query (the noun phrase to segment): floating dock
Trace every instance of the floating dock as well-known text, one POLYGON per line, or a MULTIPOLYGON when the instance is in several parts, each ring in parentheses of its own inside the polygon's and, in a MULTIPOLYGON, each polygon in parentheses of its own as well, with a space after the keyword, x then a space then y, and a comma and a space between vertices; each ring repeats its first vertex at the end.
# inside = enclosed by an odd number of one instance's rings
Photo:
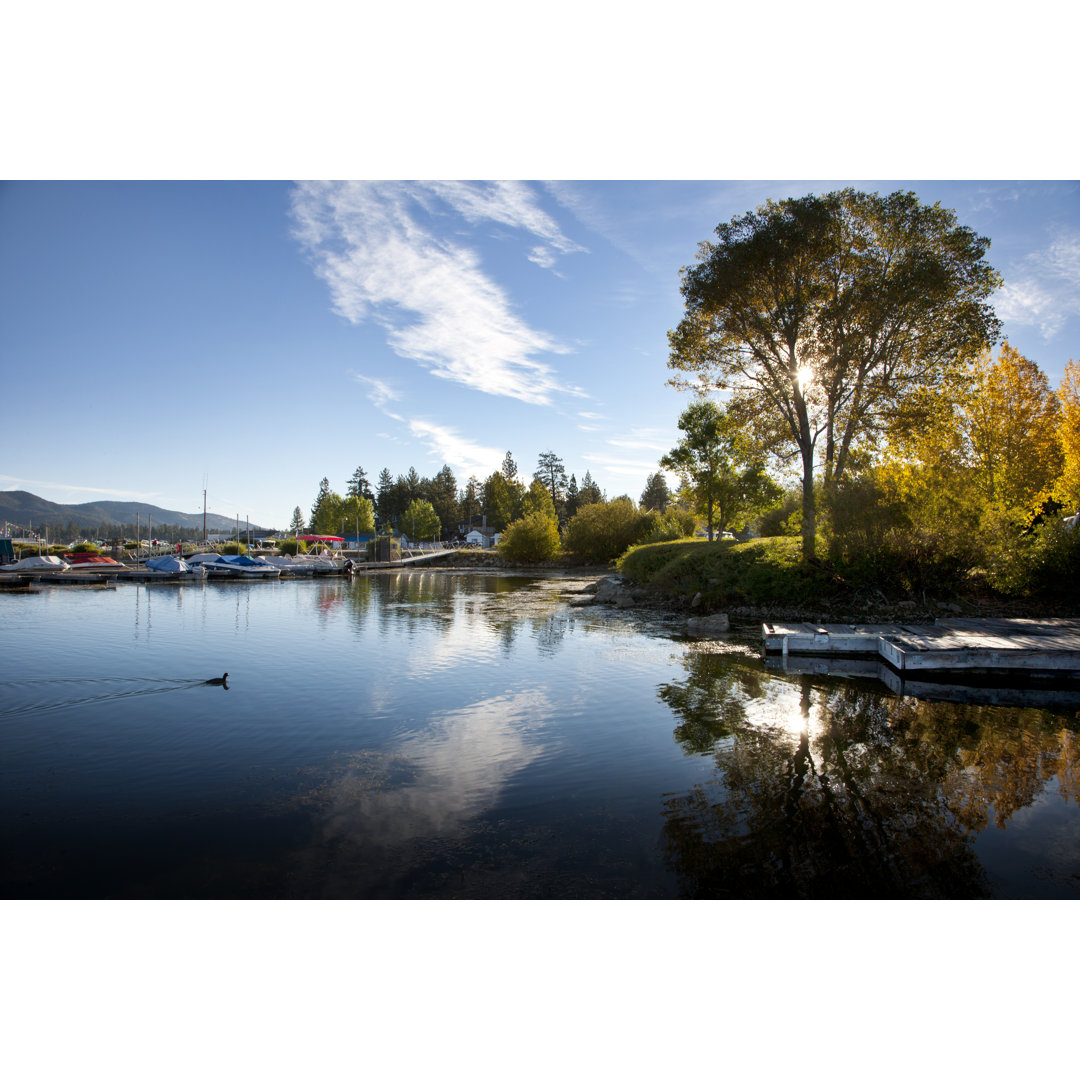
POLYGON ((1065 678, 1080 677, 1080 619, 955 619, 939 619, 932 625, 896 624, 763 624, 763 650, 767 658, 820 657, 850 660, 878 659, 903 676, 916 675, 930 677, 962 672, 973 675, 1025 674, 1052 675, 1065 678))

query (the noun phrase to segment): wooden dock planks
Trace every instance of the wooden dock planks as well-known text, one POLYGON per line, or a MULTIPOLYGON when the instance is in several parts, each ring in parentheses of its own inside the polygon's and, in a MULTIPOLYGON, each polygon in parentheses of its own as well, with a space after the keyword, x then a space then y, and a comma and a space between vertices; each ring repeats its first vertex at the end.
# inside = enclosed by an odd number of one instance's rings
POLYGON ((893 624, 763 625, 763 646, 766 654, 857 657, 877 655, 899 672, 1047 672, 1065 675, 1080 674, 1080 619, 945 619, 931 626, 893 624))

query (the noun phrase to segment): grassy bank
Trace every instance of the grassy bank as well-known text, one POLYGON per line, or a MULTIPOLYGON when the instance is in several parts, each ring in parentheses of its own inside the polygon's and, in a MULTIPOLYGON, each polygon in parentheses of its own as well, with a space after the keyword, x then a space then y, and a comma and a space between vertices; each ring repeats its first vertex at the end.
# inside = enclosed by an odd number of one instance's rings
POLYGON ((844 583, 826 569, 802 566, 800 559, 800 540, 794 536, 752 540, 747 542, 687 540, 640 546, 631 549, 615 562, 619 572, 641 585, 663 594, 675 602, 684 601, 688 604, 700 593, 700 607, 715 609, 735 605, 757 605, 812 606, 838 598, 844 590, 844 583))
POLYGON ((774 537, 745 542, 688 540, 640 546, 629 550, 615 562, 619 573, 653 592, 658 600, 679 607, 688 606, 698 597, 695 607, 705 611, 743 611, 747 614, 773 613, 818 618, 864 617, 932 619, 946 608, 950 613, 1046 616, 1075 614, 1076 601, 1066 584, 1074 575, 1058 575, 1056 595, 1047 591, 1006 594, 987 587, 983 575, 968 575, 964 588, 941 590, 932 596, 930 588, 904 589, 889 586, 878 576, 821 563, 809 567, 801 563, 799 537, 774 537))

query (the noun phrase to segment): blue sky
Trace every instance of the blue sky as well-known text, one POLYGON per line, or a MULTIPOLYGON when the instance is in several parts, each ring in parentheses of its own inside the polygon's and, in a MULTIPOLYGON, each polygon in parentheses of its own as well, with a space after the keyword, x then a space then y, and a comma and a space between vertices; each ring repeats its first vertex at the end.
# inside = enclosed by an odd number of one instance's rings
POLYGON ((509 449, 524 474, 532 474, 539 452, 554 450, 580 481, 588 470, 608 495, 639 495, 658 458, 676 441, 676 419, 689 400, 666 386, 666 333, 681 317, 678 272, 717 224, 770 199, 847 186, 885 192, 905 187, 956 210, 962 223, 991 238, 990 260, 1006 277, 995 303, 1009 340, 1057 382, 1068 359, 1080 357, 1080 184, 1073 182, 842 180, 826 181, 353 182, 346 183, 102 181, 10 182, 0 187, 0 341, 5 384, 0 487, 25 489, 59 503, 132 498, 183 511, 201 510, 205 476, 210 510, 268 526, 284 526, 296 504, 307 514, 323 475, 340 492, 358 464, 375 480, 384 466, 396 476, 412 466, 428 477, 448 463, 460 482, 491 473, 509 449))

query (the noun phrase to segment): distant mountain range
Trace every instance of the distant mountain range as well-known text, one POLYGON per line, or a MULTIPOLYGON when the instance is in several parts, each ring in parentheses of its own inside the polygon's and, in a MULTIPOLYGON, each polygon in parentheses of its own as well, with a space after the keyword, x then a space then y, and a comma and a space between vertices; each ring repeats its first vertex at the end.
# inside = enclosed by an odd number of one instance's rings
MULTIPOLYGON (((150 516, 154 525, 170 525, 199 529, 203 528, 203 515, 179 512, 140 502, 103 501, 78 504, 57 504, 25 491, 0 491, 0 523, 7 522, 24 527, 54 525, 63 526, 72 521, 80 528, 95 531, 102 525, 135 525, 137 518, 144 524, 150 516)), ((236 528, 236 519, 207 512, 206 525, 208 531, 214 533, 230 533, 236 528)), ((251 530, 261 532, 266 531, 261 527, 251 524, 251 530)))

